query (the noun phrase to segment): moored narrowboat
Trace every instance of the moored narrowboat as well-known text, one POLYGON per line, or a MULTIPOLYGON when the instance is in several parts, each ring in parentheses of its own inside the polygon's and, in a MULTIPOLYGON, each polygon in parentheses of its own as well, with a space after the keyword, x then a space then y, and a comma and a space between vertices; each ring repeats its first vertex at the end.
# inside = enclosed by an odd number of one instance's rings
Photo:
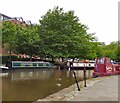
POLYGON ((95 63, 93 62, 67 62, 67 66, 71 68, 69 69, 80 70, 84 70, 84 68, 88 70, 93 70, 95 66, 95 63))
POLYGON ((27 69, 30 68, 50 68, 54 65, 48 62, 46 62, 40 61, 42 62, 38 61, 34 62, 30 61, 9 61, 8 63, 7 61, 6 67, 8 67, 10 69, 14 69, 27 68, 27 69))
POLYGON ((93 70, 95 66, 95 63, 89 63, 91 62, 86 63, 88 62, 81 63, 83 62, 73 62, 73 64, 72 68, 75 70, 83 70, 84 68, 89 70, 93 70))
POLYGON ((114 64, 112 63, 110 58, 104 57, 102 58, 97 58, 96 61, 94 70, 93 75, 93 77, 104 76, 111 75, 115 75, 120 74, 120 65, 116 64, 114 64))

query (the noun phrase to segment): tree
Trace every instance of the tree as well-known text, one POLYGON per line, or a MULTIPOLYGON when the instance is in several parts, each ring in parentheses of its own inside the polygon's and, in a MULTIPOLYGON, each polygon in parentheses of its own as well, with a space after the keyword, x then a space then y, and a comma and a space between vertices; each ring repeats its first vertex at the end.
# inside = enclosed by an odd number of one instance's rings
MULTIPOLYGON (((7 22, 3 22, 2 29, 2 47, 6 47, 7 45, 7 48, 10 53, 10 56, 12 51, 13 52, 15 50, 16 44, 16 40, 17 30, 21 28, 19 26, 14 24, 9 21, 5 21, 7 22)), ((10 57, 11 60, 11 56, 10 57)))
POLYGON ((116 54, 117 58, 116 58, 120 63, 120 41, 118 41, 117 44, 116 54))
POLYGON ((32 26, 28 25, 27 27, 22 27, 19 25, 11 23, 13 22, 7 21, 9 22, 3 22, 2 33, 2 42, 3 46, 7 45, 8 49, 10 52, 11 54, 11 51, 17 54, 26 54, 31 56, 35 54, 39 54, 40 52, 40 39, 38 34, 37 33, 37 27, 39 26, 35 25, 37 26, 32 26))
POLYGON ((38 55, 40 50, 40 40, 39 36, 36 31, 37 31, 37 25, 35 26, 29 26, 26 28, 22 28, 22 29, 18 31, 17 40, 16 45, 17 43, 16 48, 16 52, 18 53, 30 55, 32 57, 33 54, 38 55))
POLYGON ((88 55, 88 48, 91 49, 90 43, 94 41, 94 39, 93 35, 88 34, 87 31, 88 27, 83 24, 79 23, 79 20, 77 16, 74 16, 74 11, 72 11, 64 12, 62 8, 58 9, 60 8, 57 7, 52 10, 50 10, 44 15, 40 21, 40 25, 38 29, 38 33, 43 42, 44 52, 45 54, 50 55, 54 57, 69 57, 73 58, 78 57, 85 58, 86 56, 86 52, 88 55))
POLYGON ((103 45, 99 46, 99 47, 101 51, 101 56, 106 57, 108 57, 112 59, 112 60, 116 60, 120 57, 118 56, 119 54, 119 42, 114 42, 116 41, 112 42, 111 43, 107 45, 103 45))

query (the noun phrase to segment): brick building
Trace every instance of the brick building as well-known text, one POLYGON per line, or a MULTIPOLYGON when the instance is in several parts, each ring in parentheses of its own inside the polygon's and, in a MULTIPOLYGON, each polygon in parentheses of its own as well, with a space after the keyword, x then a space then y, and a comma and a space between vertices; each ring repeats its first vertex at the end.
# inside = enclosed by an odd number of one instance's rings
POLYGON ((28 27, 26 26, 31 25, 31 21, 27 20, 28 21, 24 21, 22 17, 10 17, 1 13, 0 14, 0 18, 1 22, 10 21, 15 24, 21 25, 23 27, 28 27))

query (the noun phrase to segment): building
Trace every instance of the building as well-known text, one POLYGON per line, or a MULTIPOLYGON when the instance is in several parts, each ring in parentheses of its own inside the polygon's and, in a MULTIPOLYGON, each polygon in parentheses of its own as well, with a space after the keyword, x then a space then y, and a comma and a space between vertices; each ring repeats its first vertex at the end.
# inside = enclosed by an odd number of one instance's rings
POLYGON ((10 17, 1 13, 0 14, 0 20, 1 22, 6 21, 10 21, 15 24, 21 25, 23 27, 28 27, 26 26, 31 25, 31 21, 27 20, 28 21, 24 21, 22 17, 10 17))

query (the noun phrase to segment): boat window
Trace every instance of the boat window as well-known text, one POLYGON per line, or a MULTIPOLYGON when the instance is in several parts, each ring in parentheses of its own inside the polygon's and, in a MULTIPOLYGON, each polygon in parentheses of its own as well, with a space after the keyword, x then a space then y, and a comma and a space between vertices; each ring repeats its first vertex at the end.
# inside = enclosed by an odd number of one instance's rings
POLYGON ((43 64, 41 63, 39 63, 39 66, 43 66, 43 64))
POLYGON ((33 66, 37 66, 37 63, 33 63, 33 66))
POLYGON ((13 66, 21 66, 21 63, 13 63, 13 66))
POLYGON ((46 66, 49 66, 49 64, 46 64, 46 66))
POLYGON ((107 59, 106 64, 110 64, 111 62, 111 60, 109 59, 107 59))
POLYGON ((104 58, 99 58, 98 60, 98 64, 104 64, 104 58))
POLYGON ((46 66, 45 62, 43 65, 44 66, 46 66))

